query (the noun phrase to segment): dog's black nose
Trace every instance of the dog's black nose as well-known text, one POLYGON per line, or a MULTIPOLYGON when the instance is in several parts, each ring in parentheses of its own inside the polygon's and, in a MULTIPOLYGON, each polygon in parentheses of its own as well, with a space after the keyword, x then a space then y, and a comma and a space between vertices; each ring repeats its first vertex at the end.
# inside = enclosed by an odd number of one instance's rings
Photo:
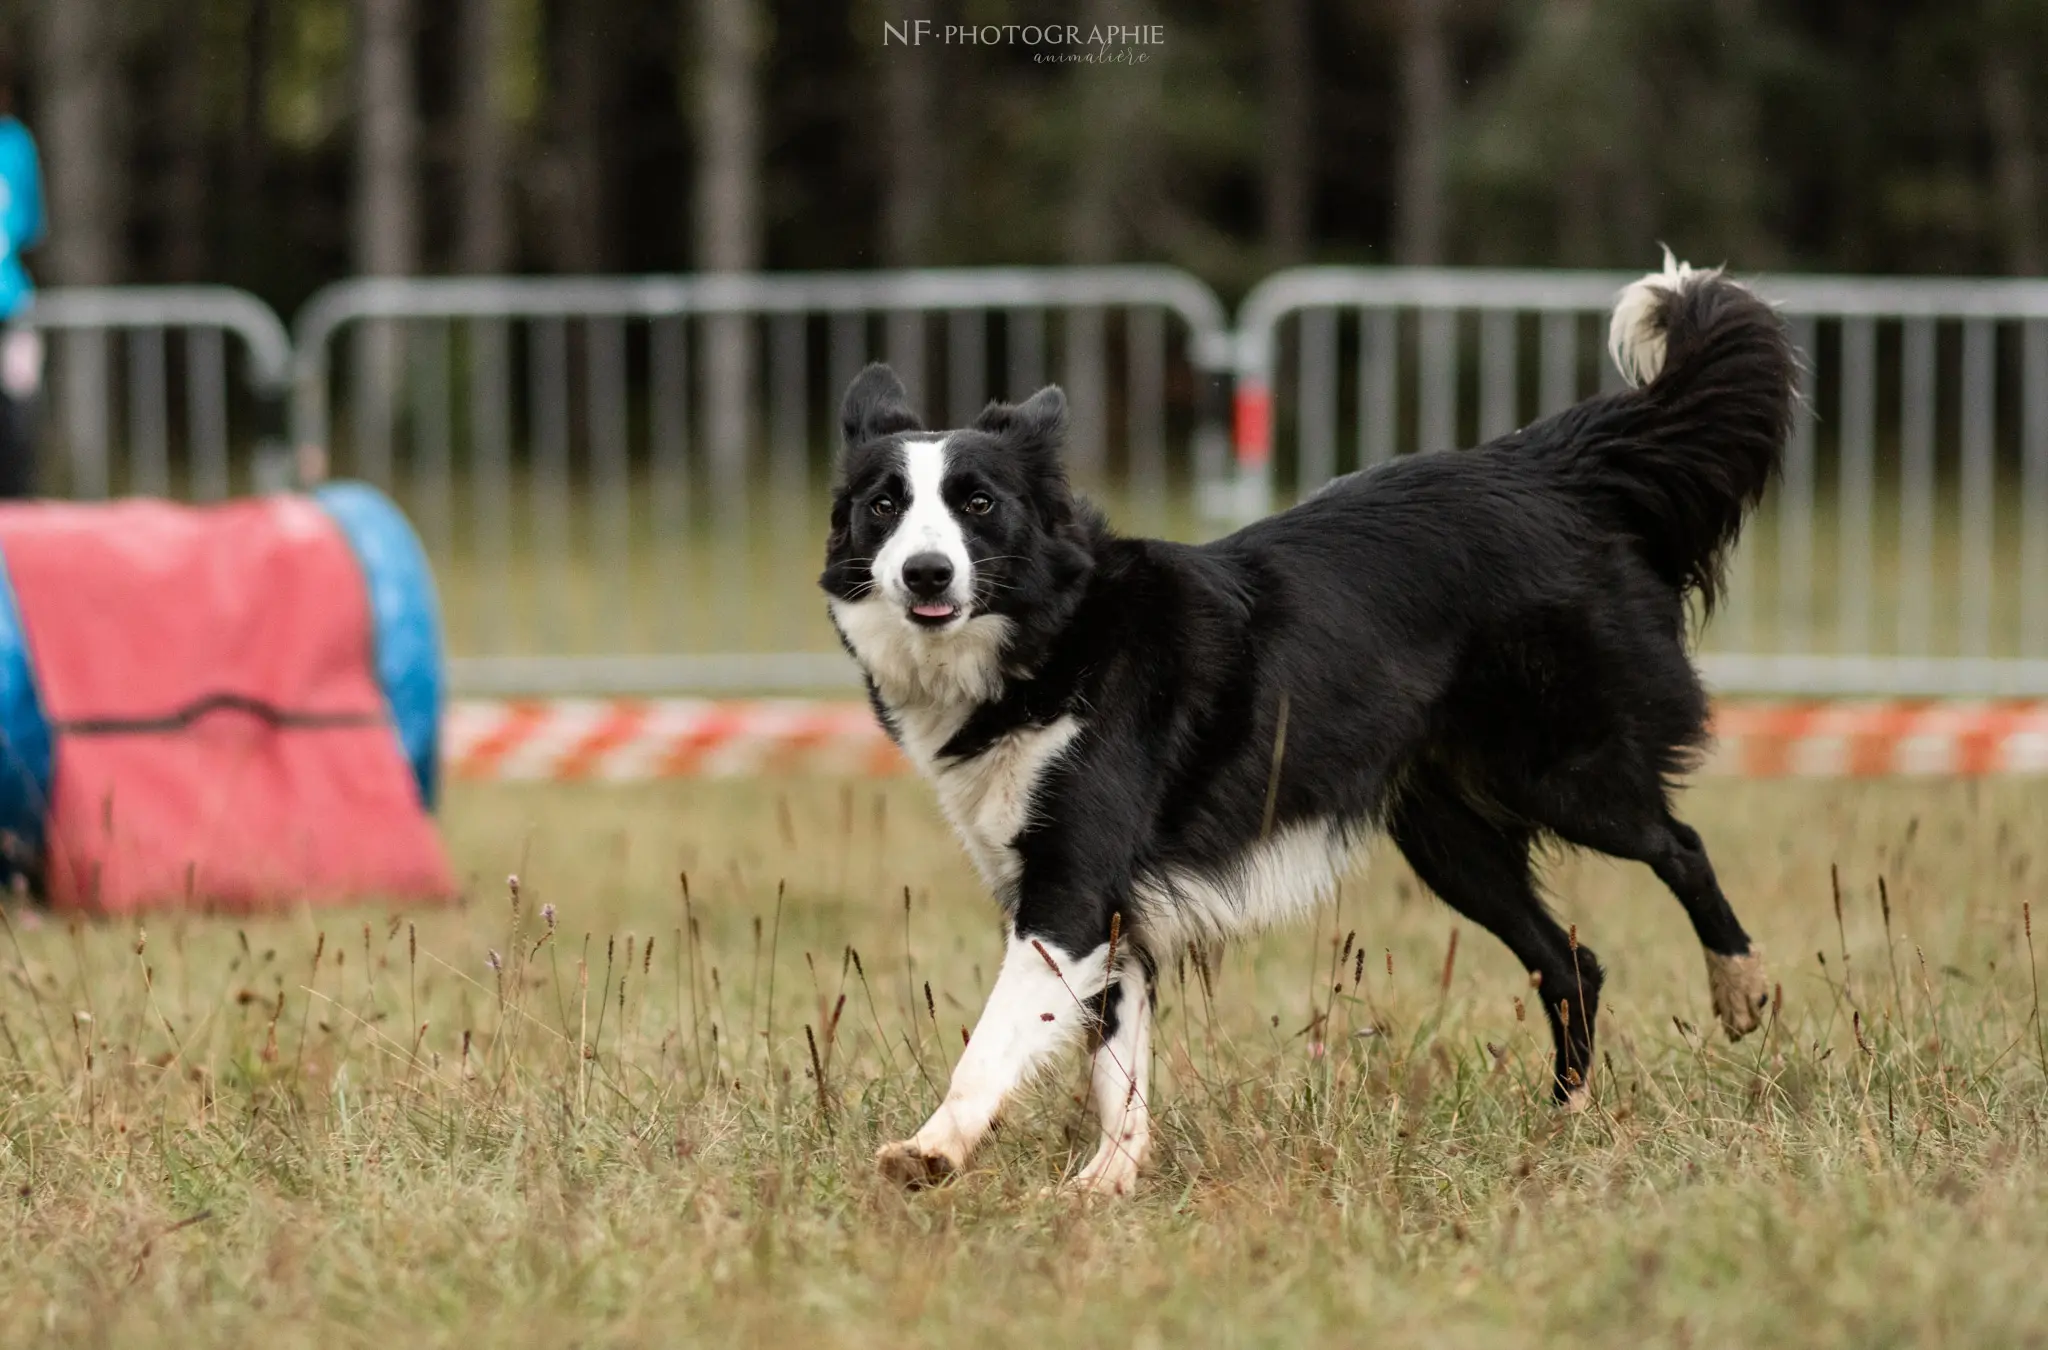
POLYGON ((935 598, 944 594, 950 586, 954 575, 953 565, 947 557, 937 552, 924 552, 912 556, 903 563, 902 575, 905 586, 913 595, 922 598, 935 598))

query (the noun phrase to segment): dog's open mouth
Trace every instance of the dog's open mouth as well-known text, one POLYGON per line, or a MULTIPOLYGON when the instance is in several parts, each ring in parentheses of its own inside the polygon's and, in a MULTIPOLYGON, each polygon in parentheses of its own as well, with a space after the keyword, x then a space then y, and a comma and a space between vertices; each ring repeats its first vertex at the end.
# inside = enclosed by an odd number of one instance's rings
POLYGON ((913 622, 925 627, 939 627, 951 622, 960 614, 958 605, 945 601, 916 602, 909 608, 909 615, 913 622))

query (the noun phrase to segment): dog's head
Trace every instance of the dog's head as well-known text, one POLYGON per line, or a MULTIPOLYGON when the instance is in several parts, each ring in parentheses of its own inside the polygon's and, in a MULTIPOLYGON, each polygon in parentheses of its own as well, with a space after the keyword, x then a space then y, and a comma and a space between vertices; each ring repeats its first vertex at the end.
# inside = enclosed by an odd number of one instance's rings
POLYGON ((991 404, 965 429, 929 432, 909 406, 904 384, 886 366, 873 365, 851 384, 841 409, 845 448, 833 499, 822 586, 831 598, 834 620, 872 672, 878 643, 922 660, 945 661, 957 644, 1017 649, 1063 624, 1092 566, 1090 535, 1059 463, 1067 408, 1062 390, 1048 386, 1019 405, 991 404))

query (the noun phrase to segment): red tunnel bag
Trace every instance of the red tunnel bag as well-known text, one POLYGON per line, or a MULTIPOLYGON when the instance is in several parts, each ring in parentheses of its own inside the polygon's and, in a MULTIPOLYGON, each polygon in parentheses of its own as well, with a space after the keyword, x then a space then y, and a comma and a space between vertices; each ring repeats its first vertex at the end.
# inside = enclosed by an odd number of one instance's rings
POLYGON ((42 503, 0 508, 0 543, 54 745, 43 862, 44 887, 54 908, 112 913, 186 904, 243 911, 371 898, 413 901, 453 897, 450 865, 398 741, 375 671, 369 600, 359 562, 335 521, 311 499, 281 496, 195 509, 145 499, 95 505, 42 503))

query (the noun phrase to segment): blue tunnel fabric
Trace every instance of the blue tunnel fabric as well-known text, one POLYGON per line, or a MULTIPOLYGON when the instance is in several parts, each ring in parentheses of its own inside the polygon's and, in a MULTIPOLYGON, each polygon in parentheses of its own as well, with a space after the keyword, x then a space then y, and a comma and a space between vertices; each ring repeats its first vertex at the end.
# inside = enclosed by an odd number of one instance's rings
POLYGON ((0 878, 16 872, 20 861, 36 857, 41 851, 52 772, 51 732, 37 690, 26 637, 4 559, 0 557, 0 830, 12 835, 22 851, 11 856, 0 852, 0 878))
POLYGON ((406 757, 413 770, 424 803, 431 811, 438 799, 439 743, 444 674, 439 608, 432 572, 419 540, 401 510, 376 488, 358 482, 335 482, 318 488, 313 496, 340 526, 364 572, 373 629, 375 671, 387 700, 406 757))

